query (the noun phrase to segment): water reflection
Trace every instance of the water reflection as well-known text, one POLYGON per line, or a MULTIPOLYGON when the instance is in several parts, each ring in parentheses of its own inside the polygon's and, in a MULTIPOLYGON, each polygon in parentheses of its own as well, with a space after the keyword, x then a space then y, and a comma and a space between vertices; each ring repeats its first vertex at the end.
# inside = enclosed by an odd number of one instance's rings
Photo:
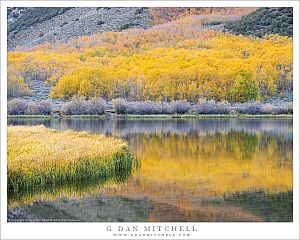
POLYGON ((97 133, 110 134, 117 136, 124 137, 130 134, 137 133, 147 134, 154 133, 158 133, 162 134, 167 133, 187 134, 191 132, 196 132, 203 135, 210 133, 213 134, 216 132, 227 132, 232 130, 252 133, 256 133, 264 131, 268 132, 270 134, 284 133, 284 137, 288 137, 292 140, 293 128, 293 124, 292 120, 286 119, 177 119, 155 120, 151 119, 147 120, 139 120, 133 119, 131 120, 121 119, 43 119, 9 119, 7 124, 20 125, 35 125, 42 124, 50 128, 65 130, 70 129, 88 131, 97 133))
MULTIPOLYGON (((66 119, 44 120, 25 120, 9 120, 9 124, 23 124, 30 125, 43 124, 48 127, 58 129, 68 129, 88 131, 121 137, 127 140, 131 148, 141 161, 140 169, 124 184, 116 185, 112 187, 103 186, 95 188, 96 197, 89 194, 81 200, 76 200, 79 205, 85 203, 83 207, 87 212, 98 209, 101 213, 98 217, 91 217, 90 221, 143 221, 292 221, 292 172, 293 135, 292 120, 276 120, 268 119, 264 120, 230 119, 196 119, 148 120, 102 119, 85 120, 66 119), (104 209, 94 204, 95 198, 104 198, 115 199, 119 208, 126 208, 137 205, 134 211, 148 213, 143 215, 136 214, 128 216, 124 214, 117 217, 105 217, 104 209)), ((51 203, 55 208, 63 208, 78 220, 83 221, 74 209, 70 210, 68 201, 62 202, 58 200, 51 203)), ((112 204, 106 206, 108 212, 115 212, 112 204)), ((34 205, 26 209, 36 213, 34 205)), ((66 196, 69 200, 71 196, 65 193, 59 197, 66 196)))

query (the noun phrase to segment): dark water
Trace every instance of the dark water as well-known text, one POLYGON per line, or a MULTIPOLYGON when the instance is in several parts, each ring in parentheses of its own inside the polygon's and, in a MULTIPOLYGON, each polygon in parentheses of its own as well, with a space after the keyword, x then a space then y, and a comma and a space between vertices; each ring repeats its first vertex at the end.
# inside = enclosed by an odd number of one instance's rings
POLYGON ((144 221, 292 221, 293 197, 292 187, 293 167, 293 127, 292 120, 268 119, 196 119, 146 120, 102 119, 60 119, 46 120, 30 119, 14 120, 10 119, 8 124, 19 125, 33 125, 42 124, 50 128, 65 130, 88 131, 127 139, 130 147, 140 161, 140 167, 123 183, 115 183, 111 182, 100 184, 88 183, 81 186, 68 186, 37 192, 31 192, 9 199, 8 221, 123 221, 127 222, 144 221))

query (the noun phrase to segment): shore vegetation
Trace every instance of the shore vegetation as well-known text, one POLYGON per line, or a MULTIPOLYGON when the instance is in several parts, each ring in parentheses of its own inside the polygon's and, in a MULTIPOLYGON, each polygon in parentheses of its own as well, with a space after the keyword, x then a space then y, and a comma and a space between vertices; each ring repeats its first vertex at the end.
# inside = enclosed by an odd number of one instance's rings
POLYGON ((36 126, 32 127, 26 126, 8 126, 8 190, 14 192, 36 188, 42 188, 52 186, 57 186, 69 183, 97 180, 104 182, 109 179, 123 180, 131 174, 134 158, 128 149, 127 143, 122 140, 97 134, 93 134, 85 132, 63 131, 52 130, 42 126, 36 126))

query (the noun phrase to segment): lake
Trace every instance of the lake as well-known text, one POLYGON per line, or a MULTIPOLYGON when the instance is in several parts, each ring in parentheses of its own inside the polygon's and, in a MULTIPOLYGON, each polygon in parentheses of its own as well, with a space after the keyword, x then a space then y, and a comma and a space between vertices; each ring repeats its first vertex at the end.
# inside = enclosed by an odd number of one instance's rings
POLYGON ((106 118, 108 119, 9 119, 7 124, 16 125, 36 125, 41 124, 54 129, 66 130, 87 131, 122 138, 128 141, 130 148, 136 155, 138 162, 132 175, 123 182, 90 183, 31 191, 14 196, 9 195, 8 204, 8 221, 53 221, 138 222, 157 221, 184 222, 188 221, 199 222, 214 221, 221 222, 244 221, 293 221, 293 121, 286 119, 184 119, 152 120, 106 118))

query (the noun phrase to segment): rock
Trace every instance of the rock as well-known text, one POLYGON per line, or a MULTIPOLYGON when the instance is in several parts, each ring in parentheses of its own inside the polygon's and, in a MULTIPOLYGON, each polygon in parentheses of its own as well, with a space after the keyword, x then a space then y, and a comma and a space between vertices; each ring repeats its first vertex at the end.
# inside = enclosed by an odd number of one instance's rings
POLYGON ((18 7, 8 7, 7 10, 7 18, 8 24, 12 23, 19 19, 24 12, 25 12, 26 8, 18 7))
POLYGON ((14 50, 18 46, 28 48, 47 42, 53 43, 57 41, 65 42, 76 37, 85 35, 88 36, 98 33, 110 31, 118 31, 125 23, 129 24, 128 28, 140 28, 145 29, 150 27, 151 20, 152 20, 148 9, 144 9, 140 14, 138 19, 135 13, 138 8, 119 8, 113 7, 108 10, 104 8, 73 8, 48 20, 37 23, 30 27, 22 30, 14 34, 9 34, 8 39, 8 50, 14 50), (97 24, 100 20, 106 22, 103 24, 97 24))

